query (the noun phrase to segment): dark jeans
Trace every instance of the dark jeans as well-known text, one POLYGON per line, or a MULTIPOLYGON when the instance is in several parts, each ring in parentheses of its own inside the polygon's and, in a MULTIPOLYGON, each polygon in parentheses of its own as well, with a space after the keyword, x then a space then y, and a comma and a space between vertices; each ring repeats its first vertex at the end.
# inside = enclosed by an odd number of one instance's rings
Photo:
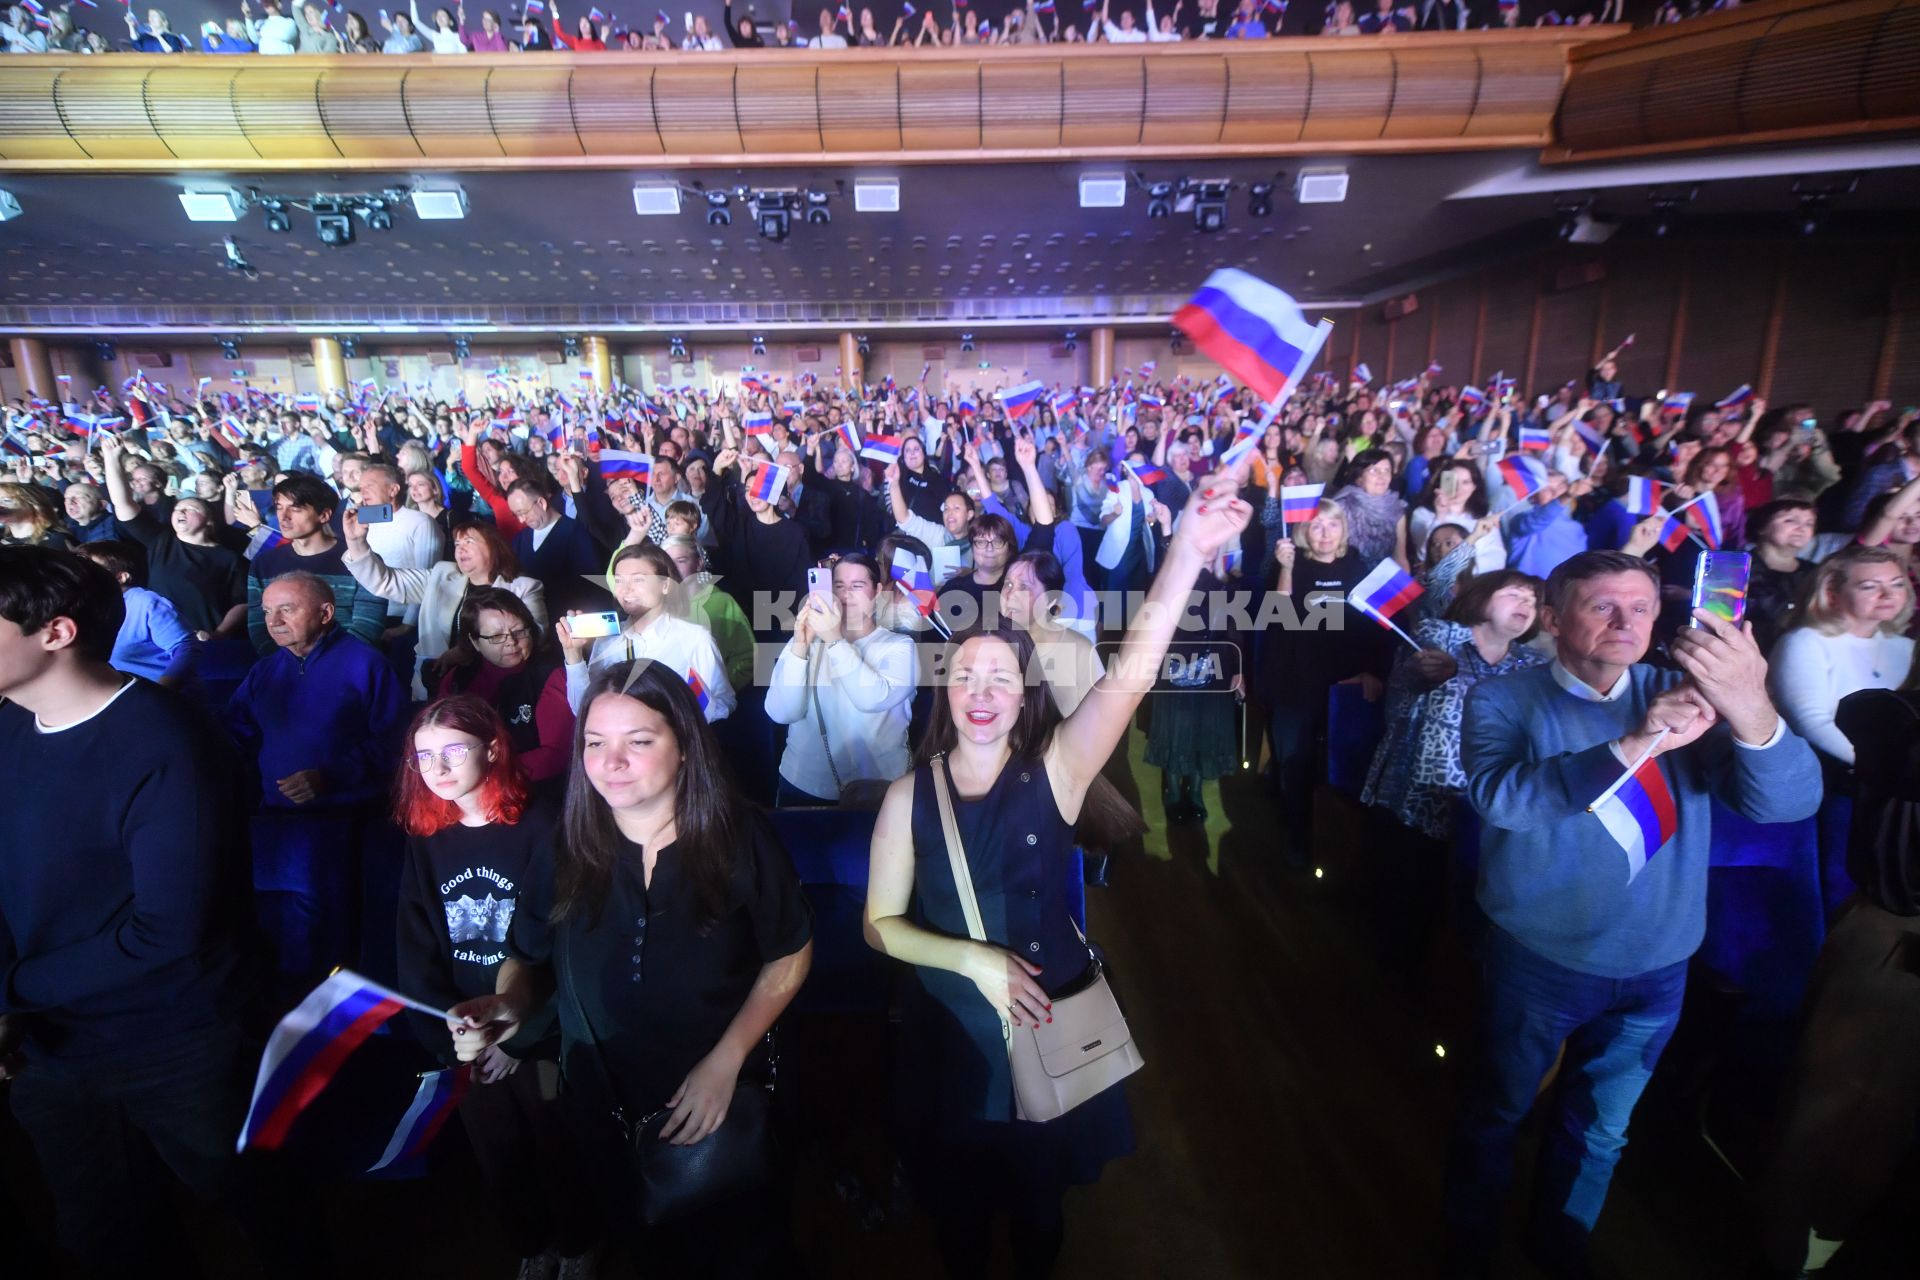
POLYGON ((559 1075, 557 1063, 528 1059, 511 1075, 490 1085, 475 1081, 460 1105, 460 1116, 489 1194, 490 1205, 520 1257, 533 1257, 550 1247, 566 1257, 580 1256, 593 1246, 600 1230, 593 1191, 584 1182, 582 1164, 558 1097, 559 1075))
POLYGON ((284 1220, 297 1198, 277 1192, 278 1172, 268 1157, 237 1157, 233 1146, 245 1115, 255 1055, 236 1030, 207 1026, 101 1060, 73 1064, 33 1060, 11 1086, 12 1112, 31 1138, 54 1200, 59 1240, 87 1275, 113 1279, 157 1273, 195 1275, 192 1250, 182 1238, 168 1202, 168 1170, 199 1200, 224 1206, 237 1216, 274 1275, 326 1275, 329 1263, 323 1244, 284 1220))
POLYGON ((1453 1275, 1486 1275, 1513 1180, 1516 1135, 1564 1041, 1565 1055, 1536 1171, 1530 1240, 1553 1261, 1571 1262, 1582 1255, 1625 1143, 1628 1120, 1679 1019, 1687 969, 1684 962, 1629 978, 1607 979, 1569 970, 1539 955, 1500 929, 1486 925, 1481 944, 1481 992, 1475 1061, 1465 1104, 1449 1145, 1445 1204, 1448 1256, 1453 1275))
POLYGON ((1271 707, 1268 726, 1275 800, 1287 842, 1286 858, 1290 865, 1303 866, 1310 860, 1312 800, 1316 754, 1314 749, 1324 710, 1282 704, 1271 707))

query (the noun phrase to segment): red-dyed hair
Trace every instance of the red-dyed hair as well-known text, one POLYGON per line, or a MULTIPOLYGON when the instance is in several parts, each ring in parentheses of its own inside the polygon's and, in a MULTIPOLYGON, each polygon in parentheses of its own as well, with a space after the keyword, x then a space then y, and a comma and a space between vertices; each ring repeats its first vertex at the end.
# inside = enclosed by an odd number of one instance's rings
MULTIPOLYGON (((406 732, 404 751, 411 755, 416 733, 428 726, 444 727, 473 737, 492 748, 492 760, 480 785, 481 809, 489 822, 512 825, 518 822, 527 805, 529 783, 515 756, 506 725, 497 710, 478 695, 458 694, 435 701, 417 712, 406 732)), ((394 786, 393 815, 397 824, 411 836, 430 836, 461 821, 461 807, 434 794, 421 775, 404 756, 394 786)))

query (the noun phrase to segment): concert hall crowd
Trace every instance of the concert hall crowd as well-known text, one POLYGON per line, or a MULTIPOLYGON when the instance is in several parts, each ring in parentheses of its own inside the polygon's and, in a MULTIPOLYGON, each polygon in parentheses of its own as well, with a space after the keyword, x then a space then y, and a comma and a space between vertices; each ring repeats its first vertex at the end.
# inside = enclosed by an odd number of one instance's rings
MULTIPOLYGON (((1729 846, 1799 823, 1817 832, 1819 954, 1778 1043, 1778 1090, 1745 1180, 1766 1275, 1817 1274, 1879 1203, 1910 1152, 1920 1075, 1920 674, 1915 668, 1920 416, 1888 404, 1769 403, 1747 389, 1655 390, 1659 360, 1627 343, 1568 385, 1478 384, 1439 364, 1394 385, 1330 361, 1271 409, 1233 379, 1143 365, 1098 386, 1034 383, 1005 368, 873 383, 746 370, 645 386, 493 373, 461 394, 377 378, 320 396, 235 379, 165 386, 166 370, 7 406, 0 514, 0 1093, 32 1144, 64 1263, 15 1274, 119 1275, 194 1256, 177 1203, 269 1276, 336 1275, 343 1232, 310 1231, 314 1190, 349 1176, 326 1153, 354 1124, 391 1133, 418 1080, 458 1082, 449 1128, 400 1152, 413 1177, 461 1178, 529 1276, 795 1274, 790 1172, 780 1135, 808 1100, 783 1030, 836 956, 878 958, 890 975, 887 1121, 903 1191, 929 1220, 947 1275, 1048 1274, 1074 1247, 1063 1208, 1136 1148, 1127 1094, 1163 1087, 1146 1066, 1046 1114, 1011 1043, 1048 1044, 1054 1017, 1106 991, 1098 896, 1125 879, 1146 822, 1217 832, 1219 782, 1240 777, 1272 815, 1262 857, 1275 885, 1310 883, 1333 831, 1326 761, 1355 719, 1377 726, 1357 789, 1368 847, 1393 861, 1394 926, 1415 956, 1438 934, 1470 935, 1479 956, 1462 1104, 1447 1144, 1437 1270, 1485 1276, 1507 1225, 1521 1131, 1544 1078, 1558 1073, 1523 1225, 1527 1255, 1551 1275, 1579 1276, 1637 1103, 1675 1031, 1729 846), (402 1080, 379 1115, 327 1108, 350 1082, 259 1115, 257 1067, 276 1021, 346 974, 413 1002, 368 1040, 402 1080), (854 910, 823 908, 802 822, 864 814, 854 910), (1750 552, 1744 626, 1691 604, 1702 555, 1750 552), (739 1175, 714 1196, 685 1196, 701 1151, 739 1175), (1602 794, 1623 780, 1624 835, 1602 794)), ((1122 1007, 1173 995, 1123 968, 1110 975, 1122 1007)), ((459 1253, 460 1223, 428 1228, 459 1253)))
POLYGON ((1348 0, 1296 5, 1292 16, 1283 0, 1183 0, 1134 8, 1129 0, 984 0, 975 8, 965 0, 929 0, 918 10, 910 0, 882 7, 822 4, 817 13, 792 4, 790 18, 763 15, 727 0, 716 20, 690 9, 673 16, 664 9, 626 19, 592 4, 573 3, 568 17, 557 0, 468 13, 463 4, 378 11, 374 21, 331 0, 240 0, 237 15, 199 22, 198 34, 175 29, 165 10, 128 7, 113 23, 89 0, 44 6, 36 0, 18 0, 0 20, 0 52, 307 55, 633 52, 916 47, 982 47, 1045 44, 1132 44, 1306 36, 1346 37, 1446 31, 1487 31, 1601 23, 1668 24, 1738 6, 1739 0, 1660 0, 1655 4, 1610 0, 1348 0))

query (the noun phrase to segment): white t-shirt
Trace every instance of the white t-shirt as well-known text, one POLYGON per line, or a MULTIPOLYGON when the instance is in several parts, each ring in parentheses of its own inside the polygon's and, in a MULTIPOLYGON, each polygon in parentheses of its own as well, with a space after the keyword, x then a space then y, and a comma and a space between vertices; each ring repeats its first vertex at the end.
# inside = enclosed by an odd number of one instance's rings
POLYGON ((624 632, 595 641, 586 664, 568 663, 565 668, 568 703, 578 716, 590 680, 609 667, 628 660, 649 659, 665 665, 685 679, 690 672, 697 674, 708 698, 705 719, 710 723, 726 718, 737 702, 715 642, 708 630, 690 621, 668 615, 657 618, 637 637, 624 632))

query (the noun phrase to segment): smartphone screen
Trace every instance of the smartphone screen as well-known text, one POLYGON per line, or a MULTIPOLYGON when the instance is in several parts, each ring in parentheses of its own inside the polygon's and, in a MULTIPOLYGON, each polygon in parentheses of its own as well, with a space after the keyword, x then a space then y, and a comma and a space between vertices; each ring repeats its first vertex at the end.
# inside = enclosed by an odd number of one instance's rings
POLYGON ((576 615, 567 618, 569 630, 576 639, 595 639, 613 636, 619 632, 621 623, 619 614, 609 611, 597 613, 576 615))
MULTIPOLYGON (((1744 621, 1752 558, 1748 553, 1708 551, 1701 554, 1697 560, 1690 609, 1705 609, 1737 626, 1744 621)), ((1691 626, 1700 627, 1698 620, 1691 620, 1691 626)))
POLYGON ((389 504, 369 504, 358 507, 356 512, 359 522, 364 525, 369 524, 388 523, 392 521, 394 508, 389 504))

